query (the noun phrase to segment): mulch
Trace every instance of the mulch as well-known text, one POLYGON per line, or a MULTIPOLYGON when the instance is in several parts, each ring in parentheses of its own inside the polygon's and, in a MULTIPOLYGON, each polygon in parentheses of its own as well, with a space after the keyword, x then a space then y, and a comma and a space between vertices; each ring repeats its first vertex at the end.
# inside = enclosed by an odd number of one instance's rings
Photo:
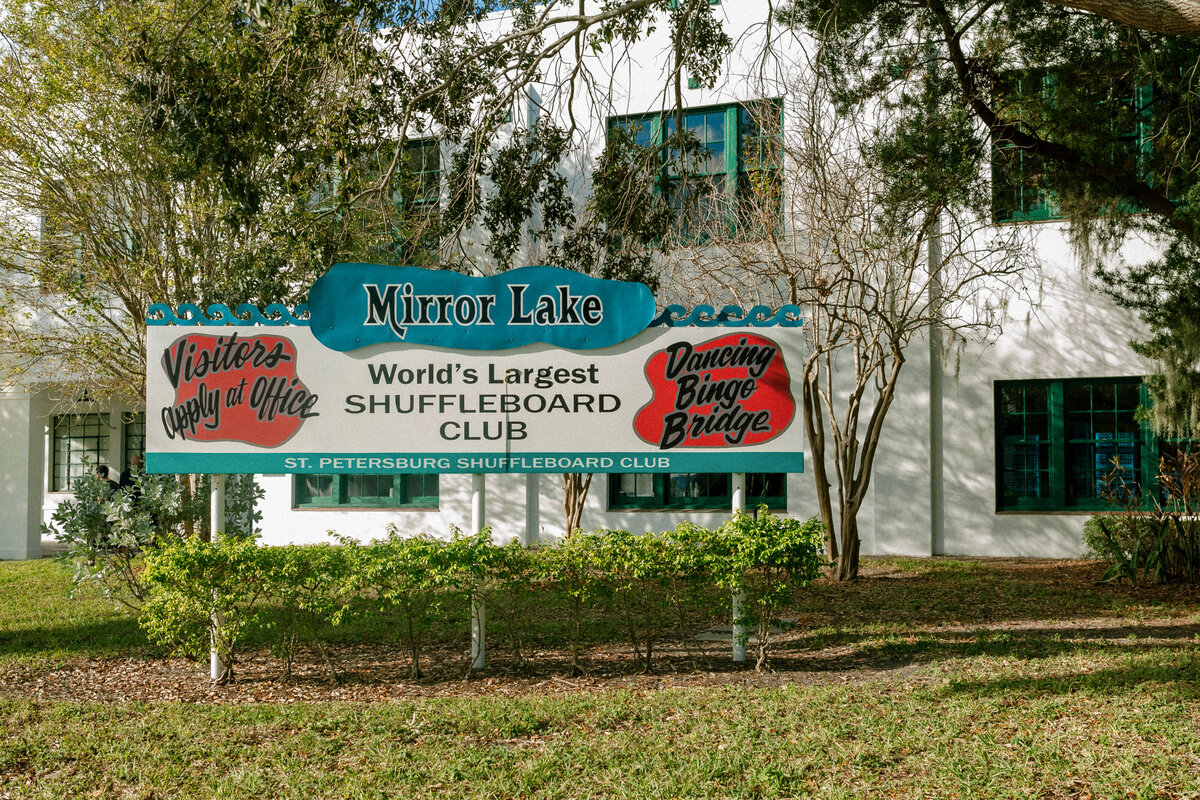
MULTIPOLYGON (((490 649, 488 667, 472 673, 468 651, 460 645, 427 647, 423 662, 424 676, 412 679, 407 651, 397 644, 357 644, 325 646, 339 672, 336 681, 317 650, 300 648, 287 677, 284 662, 266 650, 241 655, 232 682, 218 686, 209 679, 207 664, 146 653, 90 658, 46 669, 17 666, 0 669, 0 695, 37 700, 63 700, 100 703, 165 702, 216 704, 319 702, 383 702, 423 698, 646 690, 680 687, 826 685, 881 681, 912 687, 944 681, 925 659, 892 655, 850 644, 822 645, 807 639, 805 631, 831 622, 824 613, 801 618, 795 628, 778 637, 768 670, 756 671, 752 652, 746 664, 733 664, 728 642, 656 643, 653 671, 645 675, 627 647, 619 644, 589 648, 582 661, 583 675, 573 675, 568 650, 545 650, 527 654, 527 662, 520 664, 503 648, 490 649)), ((986 624, 921 625, 920 632, 950 642, 969 642, 982 631, 1034 637, 1126 644, 1133 629, 1141 646, 1157 642, 1189 646, 1200 637, 1200 615, 1189 614, 1133 620, 1113 616, 1039 620, 1012 619, 986 624)), ((1020 573, 1022 581, 1075 582, 1081 588, 1095 588, 1095 562, 1054 562, 1017 559, 986 559, 1000 571, 1020 573)), ((863 577, 885 582, 913 577, 895 569, 881 569, 866 565, 863 577)), ((1159 589, 1147 589, 1149 603, 1159 589)), ((926 573, 916 580, 937 578, 926 573)))

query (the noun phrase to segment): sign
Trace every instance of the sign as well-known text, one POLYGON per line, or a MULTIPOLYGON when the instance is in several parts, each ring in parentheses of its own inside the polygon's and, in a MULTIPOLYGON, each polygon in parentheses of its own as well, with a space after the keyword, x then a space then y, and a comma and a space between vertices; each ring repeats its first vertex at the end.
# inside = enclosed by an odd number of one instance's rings
POLYGON ((318 340, 333 350, 350 351, 386 342, 437 346, 474 350, 505 350, 539 342, 575 349, 592 349, 612 346, 646 329, 655 314, 655 301, 644 284, 597 279, 575 271, 546 266, 523 267, 496 276, 476 277, 443 270, 341 262, 316 281, 309 294, 310 327, 318 340))
MULTIPOLYGON (((228 327, 216 330, 153 326, 148 332, 147 403, 147 468, 153 472, 338 473, 468 472, 801 472, 803 436, 796 418, 800 337, 794 329, 653 328, 603 350, 563 350, 542 342, 499 353, 412 343, 379 343, 349 352, 328 349, 314 327, 228 327)), ((499 290, 491 318, 500 320, 499 290)), ((579 292, 568 283, 568 306, 579 292)), ((582 299, 575 309, 584 320, 582 299)))

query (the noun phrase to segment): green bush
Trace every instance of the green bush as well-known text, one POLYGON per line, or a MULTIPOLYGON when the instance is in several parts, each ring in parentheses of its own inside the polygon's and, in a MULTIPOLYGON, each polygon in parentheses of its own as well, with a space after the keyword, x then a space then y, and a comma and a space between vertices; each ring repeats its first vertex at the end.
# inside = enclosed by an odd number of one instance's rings
POLYGON ((1140 494, 1125 491, 1129 483, 1119 463, 1105 480, 1112 487, 1107 493, 1117 508, 1110 513, 1097 515, 1085 521, 1083 539, 1091 554, 1111 563, 1103 579, 1107 581, 1127 580, 1132 584, 1147 581, 1158 583, 1182 580, 1193 582, 1200 576, 1200 520, 1196 513, 1200 503, 1200 453, 1180 452, 1160 459, 1155 492, 1140 494))
POLYGON ((484 580, 476 587, 478 596, 488 610, 489 618, 489 630, 493 636, 507 643, 518 666, 525 666, 528 641, 536 619, 538 600, 546 594, 547 583, 540 575, 538 563, 543 554, 541 548, 528 548, 515 541, 503 546, 480 548, 487 560, 484 580))
POLYGON ((69 568, 74 587, 93 586, 110 600, 136 610, 147 596, 141 574, 141 555, 161 542, 178 537, 181 522, 195 511, 187 501, 185 493, 173 476, 141 475, 136 478, 136 491, 113 491, 108 482, 90 474, 75 480, 72 498, 61 503, 52 515, 50 524, 42 526, 42 534, 56 538, 67 547, 58 560, 69 568))
POLYGON ((259 549, 258 571, 264 582, 263 594, 269 606, 264 612, 274 651, 285 661, 284 679, 290 678, 296 648, 300 642, 307 642, 317 649, 335 681, 341 680, 336 665, 321 641, 321 635, 338 617, 344 606, 346 583, 350 575, 349 553, 348 548, 325 544, 302 546, 265 547, 259 549))
POLYGON ((567 610, 567 635, 572 657, 572 674, 577 675, 583 673, 580 658, 584 641, 585 622, 610 595, 612 585, 605 577, 606 564, 602 561, 599 534, 578 532, 554 546, 539 550, 537 559, 538 577, 563 596, 567 610))
POLYGON ((146 596, 140 610, 139 621, 153 641, 173 648, 174 652, 200 659, 214 647, 225 667, 217 682, 223 683, 232 680, 234 666, 248 631, 270 625, 269 606, 259 601, 266 597, 271 583, 269 548, 260 548, 252 538, 222 537, 216 542, 205 542, 196 537, 172 541, 147 553, 142 575, 146 596))
POLYGON ((671 551, 680 549, 680 543, 654 534, 635 535, 623 530, 603 530, 596 533, 597 557, 608 586, 607 595, 613 608, 621 619, 635 660, 641 663, 643 672, 650 672, 654 642, 665 633, 665 623, 672 618, 673 593, 679 586, 672 571, 678 560, 671 551))
POLYGON ((410 537, 400 536, 394 525, 388 525, 387 538, 363 544, 346 537, 338 537, 348 552, 348 575, 345 589, 357 602, 342 607, 334 621, 340 622, 347 613, 396 614, 403 620, 398 636, 407 644, 410 653, 412 678, 422 677, 421 658, 425 635, 432 617, 440 611, 454 595, 469 595, 478 579, 478 554, 486 545, 487 532, 466 538, 456 531, 449 542, 426 534, 410 537))
POLYGON ((412 677, 421 677, 426 635, 436 622, 449 626, 464 623, 466 601, 490 612, 493 636, 507 641, 518 664, 525 662, 529 632, 544 620, 547 609, 565 609, 565 634, 575 674, 582 672, 581 657, 587 636, 595 636, 594 622, 616 623, 627 639, 636 662, 646 671, 652 669, 655 646, 674 626, 686 642, 697 621, 727 611, 732 593, 745 597, 738 623, 758 633, 758 668, 764 668, 769 653, 771 624, 796 598, 796 591, 814 579, 822 566, 823 527, 815 520, 804 522, 773 516, 763 508, 754 516, 743 513, 716 532, 685 523, 668 533, 636 535, 621 530, 579 533, 551 547, 494 546, 487 530, 470 537, 453 528, 449 540, 424 535, 405 537, 390 525, 385 538, 365 543, 339 536, 340 545, 259 547, 252 538, 224 536, 216 543, 174 538, 146 554, 141 623, 154 640, 192 657, 202 658, 213 644, 230 671, 249 636, 265 642, 285 661, 284 678, 290 676, 297 646, 304 641, 320 652, 336 681, 339 673, 322 640, 332 627, 354 619, 395 618, 395 637, 409 650, 412 677))
MULTIPOLYGON (((141 556, 161 543, 181 538, 208 514, 208 476, 202 476, 201 490, 192 495, 174 474, 135 474, 133 488, 113 491, 107 482, 89 473, 73 482, 73 497, 61 503, 52 515, 50 524, 41 526, 43 534, 57 539, 67 547, 58 559, 70 569, 74 586, 92 585, 110 600, 136 610, 146 597, 141 575, 141 556)), ((256 534, 255 525, 262 517, 255 504, 264 494, 251 475, 232 475, 227 478, 227 530, 219 533, 247 538, 256 534)))
POLYGON ((757 634, 757 652, 756 669, 764 669, 768 659, 771 629, 783 610, 794 604, 797 590, 806 586, 816 579, 827 562, 824 557, 825 527, 816 517, 804 522, 771 514, 763 504, 755 515, 740 511, 713 536, 708 563, 718 586, 745 597, 736 624, 757 634))

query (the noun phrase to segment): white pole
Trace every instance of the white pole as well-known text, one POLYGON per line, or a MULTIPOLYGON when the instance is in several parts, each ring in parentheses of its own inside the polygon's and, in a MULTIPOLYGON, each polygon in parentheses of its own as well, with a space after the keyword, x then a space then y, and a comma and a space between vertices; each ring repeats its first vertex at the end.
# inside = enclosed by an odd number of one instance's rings
MULTIPOLYGON (((929 357, 930 361, 929 383, 930 501, 931 514, 930 525, 930 554, 935 557, 945 554, 943 407, 944 390, 942 356, 943 341, 941 329, 935 323, 930 325, 929 357)), ((935 216, 930 224, 931 229, 928 241, 928 257, 930 276, 929 292, 930 307, 936 310, 940 304, 942 291, 940 271, 942 262, 940 217, 935 216)))
POLYGON ((526 521, 524 533, 521 539, 522 546, 529 546, 537 542, 539 538, 540 520, 540 475, 536 473, 526 473, 525 477, 526 485, 526 521))
MULTIPOLYGON (((746 639, 748 635, 748 629, 737 621, 742 616, 745 599, 744 593, 733 593, 732 600, 732 638, 733 662, 742 663, 746 662, 746 639)), ((746 511, 746 473, 733 473, 731 477, 732 487, 732 512, 735 516, 740 511, 746 511)))
MULTIPOLYGON (((473 669, 483 669, 486 665, 486 644, 485 637, 486 611, 483 603, 477 603, 474 592, 471 601, 471 656, 473 669)), ((471 529, 475 533, 480 532, 486 524, 485 474, 472 474, 471 529)))
MULTIPOLYGON (((930 555, 935 556, 945 555, 945 524, 943 414, 944 379, 942 361, 942 332, 936 322, 930 324, 929 355, 930 361, 929 384, 929 443, 930 555)), ((932 312, 931 319, 938 320, 943 289, 941 275, 943 258, 942 249, 942 231, 940 214, 933 213, 930 220, 928 235, 929 308, 932 312)), ((931 113, 937 104, 936 83, 933 78, 938 53, 934 38, 930 36, 926 43, 928 63, 926 85, 933 90, 929 96, 931 113)))
MULTIPOLYGON (((210 480, 210 535, 212 543, 217 543, 226 526, 226 514, 225 475, 213 474, 210 480)), ((221 679, 226 672, 226 668, 218 648, 217 633, 223 622, 219 613, 214 611, 210 633, 210 678, 215 681, 221 679)), ((216 598, 214 589, 214 602, 216 598)))

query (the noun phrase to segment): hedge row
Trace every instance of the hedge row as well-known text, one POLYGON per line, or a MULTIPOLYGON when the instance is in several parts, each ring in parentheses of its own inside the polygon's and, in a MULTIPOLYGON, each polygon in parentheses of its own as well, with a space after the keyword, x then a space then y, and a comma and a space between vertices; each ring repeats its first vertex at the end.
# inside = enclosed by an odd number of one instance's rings
POLYGON ((573 669, 578 671, 587 617, 599 613, 615 615, 641 665, 649 669, 655 643, 672 627, 684 633, 687 619, 699 612, 727 613, 728 606, 712 608, 713 597, 744 596, 738 623, 757 635, 757 665, 763 667, 770 648, 770 625, 823 567, 824 526, 815 519, 804 522, 772 515, 763 506, 756 515, 742 513, 716 531, 685 523, 667 533, 634 535, 622 530, 580 533, 552 546, 493 545, 488 531, 468 537, 455 530, 449 540, 427 536, 403 537, 391 526, 385 539, 364 543, 340 536, 336 545, 265 547, 248 538, 223 537, 213 544, 189 537, 164 543, 147 552, 141 580, 146 592, 138 616, 152 639, 198 659, 207 655, 213 636, 224 663, 232 668, 251 631, 267 636, 290 668, 297 643, 307 640, 325 653, 322 632, 360 617, 388 616, 400 620, 396 637, 409 648, 412 676, 421 676, 424 637, 433 624, 455 624, 468 600, 497 622, 518 662, 527 657, 523 636, 545 604, 535 596, 551 592, 565 612, 573 669))

